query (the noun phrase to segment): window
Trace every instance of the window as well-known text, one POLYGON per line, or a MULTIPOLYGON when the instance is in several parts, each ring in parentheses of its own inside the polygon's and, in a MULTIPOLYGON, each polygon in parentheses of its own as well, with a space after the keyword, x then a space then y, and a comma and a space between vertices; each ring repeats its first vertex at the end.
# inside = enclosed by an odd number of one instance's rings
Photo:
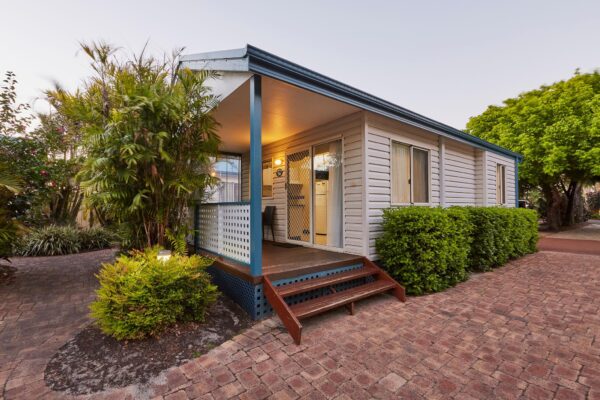
POLYGON ((212 163, 210 175, 218 179, 218 183, 211 187, 207 188, 206 197, 206 203, 238 202, 241 201, 241 156, 237 155, 220 155, 216 158, 211 158, 212 163))
POLYGON ((264 160, 262 163, 262 198, 269 198, 273 197, 273 179, 272 160, 264 160))
POLYGON ((505 182, 506 174, 506 166, 499 164, 497 164, 496 175, 496 204, 505 204, 506 202, 505 182))
POLYGON ((392 178, 392 203, 397 204, 420 203, 429 203, 429 175, 430 171, 429 162, 429 151, 404 144, 392 142, 392 158, 391 162, 392 178))

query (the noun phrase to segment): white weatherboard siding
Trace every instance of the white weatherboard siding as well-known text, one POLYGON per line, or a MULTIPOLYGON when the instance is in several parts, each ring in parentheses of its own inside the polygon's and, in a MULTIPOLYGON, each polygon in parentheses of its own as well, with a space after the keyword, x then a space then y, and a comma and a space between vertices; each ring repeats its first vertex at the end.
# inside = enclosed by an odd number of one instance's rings
POLYGON ((367 190, 364 195, 366 200, 366 212, 365 223, 368 227, 368 241, 366 252, 369 258, 376 259, 375 241, 380 236, 383 210, 393 206, 391 202, 391 168, 390 157, 392 140, 430 150, 431 163, 430 192, 430 206, 439 206, 442 198, 445 206, 496 206, 496 164, 500 163, 506 166, 506 207, 515 207, 515 160, 450 138, 441 139, 439 135, 371 114, 366 115, 366 184, 367 190))
MULTIPOLYGON (((392 140, 429 150, 431 163, 430 186, 430 205, 435 206, 440 205, 439 186, 439 139, 438 135, 372 114, 368 114, 366 127, 367 165, 366 173, 367 179, 367 215, 366 222, 368 226, 369 236, 367 255, 371 258, 376 257, 375 246, 375 241, 382 231, 381 227, 383 210, 392 206, 391 199, 391 168, 390 157, 392 140)), ((446 157, 447 153, 448 140, 446 141, 446 157)))
MULTIPOLYGON (((501 164, 506 166, 506 207, 515 207, 515 160, 447 137, 442 139, 436 134, 373 114, 359 112, 297 134, 263 147, 263 159, 281 159, 284 163, 279 167, 286 171, 286 154, 308 149, 313 145, 343 138, 344 210, 344 252, 366 255, 373 259, 377 258, 374 241, 380 236, 383 210, 396 205, 391 203, 391 145, 394 141, 429 150, 431 164, 430 183, 430 206, 439 206, 443 197, 444 206, 496 206, 496 165, 501 164), (441 187, 444 192, 441 197, 441 187)), ((263 206, 276 205, 275 240, 283 242, 287 240, 286 174, 278 177, 274 174, 277 169, 273 164, 274 181, 273 186, 273 197, 262 201, 263 206)), ((249 200, 249 156, 245 153, 242 157, 242 199, 249 200)))
POLYGON ((502 156, 491 152, 487 152, 487 167, 486 169, 487 173, 486 178, 487 176, 487 205, 491 206, 496 205, 496 170, 498 164, 505 165, 506 169, 506 180, 505 184, 506 192, 506 204, 503 206, 510 207, 515 207, 516 203, 515 194, 516 196, 515 179, 515 160, 508 157, 502 156))
MULTIPOLYGON (((282 159, 282 166, 273 166, 273 198, 262 198, 262 206, 276 205, 275 220, 275 241, 286 242, 287 228, 286 159, 286 154, 309 149, 314 145, 324 143, 337 139, 342 139, 343 155, 344 196, 343 205, 344 230, 343 241, 343 251, 348 253, 362 255, 364 251, 363 202, 363 148, 362 143, 364 122, 362 113, 358 112, 267 145, 263 146, 263 159, 282 159), (281 177, 276 177, 276 171, 279 167, 285 171, 281 177)), ((248 153, 242 156, 242 198, 247 201, 249 197, 248 183, 249 161, 248 153)))
POLYGON ((460 206, 476 204, 476 173, 475 148, 455 141, 447 140, 445 148, 446 149, 444 163, 445 167, 444 174, 445 202, 446 207, 455 205, 460 206))

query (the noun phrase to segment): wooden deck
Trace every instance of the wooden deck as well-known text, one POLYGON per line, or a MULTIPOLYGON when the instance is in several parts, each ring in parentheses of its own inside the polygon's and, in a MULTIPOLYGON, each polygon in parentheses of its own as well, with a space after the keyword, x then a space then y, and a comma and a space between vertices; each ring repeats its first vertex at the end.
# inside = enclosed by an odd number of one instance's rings
MULTIPOLYGON (((268 241, 263 241, 263 275, 269 275, 272 280, 282 279, 338 267, 356 262, 357 263, 362 263, 362 257, 343 253, 323 250, 314 248, 299 246, 293 246, 283 243, 275 243, 268 241)), ((251 276, 248 267, 231 260, 218 257, 215 263, 216 266, 234 275, 242 278, 250 282, 257 283, 262 282, 262 277, 255 277, 251 276)))

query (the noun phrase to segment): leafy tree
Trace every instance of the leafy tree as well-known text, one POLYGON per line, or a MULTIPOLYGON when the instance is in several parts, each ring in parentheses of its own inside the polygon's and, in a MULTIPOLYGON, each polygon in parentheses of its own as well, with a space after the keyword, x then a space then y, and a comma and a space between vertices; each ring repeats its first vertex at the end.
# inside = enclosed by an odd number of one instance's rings
POLYGON ((80 124, 83 147, 86 157, 79 175, 90 206, 99 210, 99 215, 128 229, 134 246, 165 245, 167 231, 177 234, 185 219, 188 202, 195 192, 203 189, 211 179, 205 172, 211 156, 217 153, 219 139, 215 132, 216 122, 210 112, 218 102, 203 82, 213 74, 207 71, 195 72, 188 69, 179 69, 175 61, 178 52, 162 61, 143 53, 128 59, 122 59, 114 48, 102 43, 81 46, 90 59, 93 72, 81 90, 70 92, 57 88, 46 94, 59 113, 80 124))
POLYGON ((80 169, 83 159, 83 151, 81 147, 81 133, 77 123, 72 121, 66 116, 62 115, 58 112, 38 115, 40 126, 30 134, 31 138, 43 143, 47 156, 47 170, 49 179, 46 202, 47 208, 47 219, 54 224, 74 224, 81 206, 84 197, 78 182, 75 178, 80 169))
POLYGON ((570 79, 521 94, 516 98, 505 100, 502 106, 490 106, 483 114, 471 118, 467 125, 467 132, 525 155, 519 170, 521 189, 540 188, 546 200, 548 224, 554 229, 577 222, 578 209, 582 204, 582 186, 587 183, 600 180, 600 76, 598 72, 582 74, 577 71, 570 79))
POLYGON ((14 73, 10 71, 6 71, 2 86, 0 86, 0 134, 5 135, 24 134, 31 121, 31 117, 28 113, 31 107, 27 104, 17 104, 16 99, 17 95, 16 90, 17 81, 14 73))

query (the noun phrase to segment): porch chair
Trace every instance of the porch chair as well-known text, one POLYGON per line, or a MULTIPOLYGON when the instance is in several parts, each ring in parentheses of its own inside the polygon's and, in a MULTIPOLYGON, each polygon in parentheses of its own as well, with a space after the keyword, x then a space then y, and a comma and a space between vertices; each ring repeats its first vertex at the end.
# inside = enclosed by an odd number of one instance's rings
POLYGON ((262 220, 263 238, 264 240, 265 232, 265 226, 271 227, 270 228, 272 235, 273 242, 275 241, 274 238, 274 222, 275 206, 266 206, 262 214, 262 220))

